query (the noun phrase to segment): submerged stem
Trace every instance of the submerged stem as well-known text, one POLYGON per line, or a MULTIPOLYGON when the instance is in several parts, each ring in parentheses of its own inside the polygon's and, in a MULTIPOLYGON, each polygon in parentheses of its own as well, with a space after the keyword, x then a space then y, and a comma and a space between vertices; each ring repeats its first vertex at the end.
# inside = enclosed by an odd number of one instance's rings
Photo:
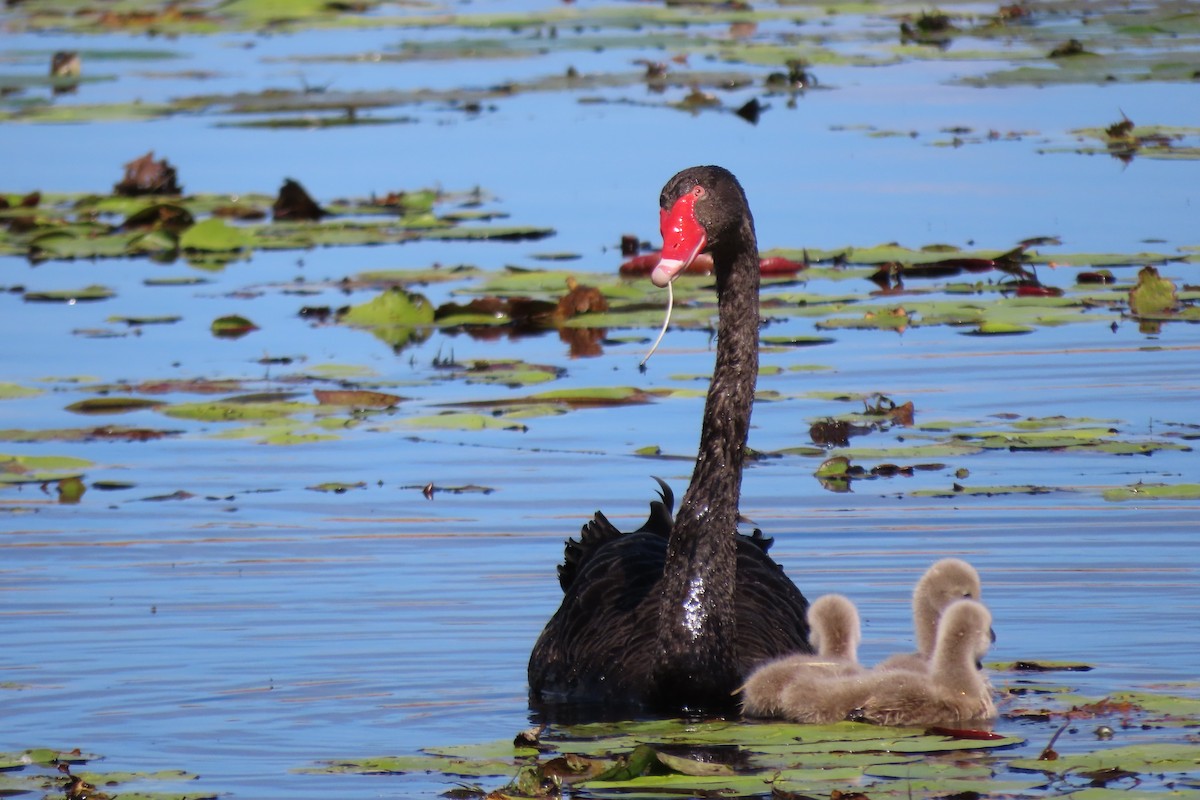
POLYGON ((644 367, 647 362, 656 350, 662 340, 669 325, 671 315, 673 307, 673 284, 668 282, 667 287, 668 293, 668 304, 665 318, 661 329, 656 340, 649 351, 640 363, 638 367, 644 367))

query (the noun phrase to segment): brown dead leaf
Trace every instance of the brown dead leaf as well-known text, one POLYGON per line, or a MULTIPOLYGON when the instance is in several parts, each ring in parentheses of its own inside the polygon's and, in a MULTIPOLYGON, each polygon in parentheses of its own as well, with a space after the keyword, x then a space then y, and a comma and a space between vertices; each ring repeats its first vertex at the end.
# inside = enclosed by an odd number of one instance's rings
POLYGON ((135 196, 161 194, 182 195, 182 189, 178 183, 176 169, 169 164, 166 159, 155 162, 153 150, 148 153, 125 164, 125 177, 114 186, 115 193, 124 196, 135 196))
POLYGON ((560 319, 569 319, 574 316, 585 313, 607 311, 609 307, 606 300, 600 291, 594 287, 580 284, 573 277, 567 280, 568 292, 558 302, 555 314, 560 319))
POLYGON ((298 182, 288 177, 284 182, 272 208, 274 221, 316 221, 329 213, 318 205, 298 182))
POLYGON ((314 390, 314 394, 321 405, 345 406, 356 408, 384 409, 394 407, 406 398, 400 396, 379 392, 363 390, 314 390))

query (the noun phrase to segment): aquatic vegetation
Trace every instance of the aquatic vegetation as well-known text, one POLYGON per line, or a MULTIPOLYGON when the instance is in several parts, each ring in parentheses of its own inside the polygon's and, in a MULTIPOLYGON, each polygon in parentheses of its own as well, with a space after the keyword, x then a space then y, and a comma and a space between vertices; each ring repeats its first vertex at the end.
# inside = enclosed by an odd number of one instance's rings
MULTIPOLYGON (((328 203, 324 221, 265 220, 272 215, 273 199, 268 195, 140 195, 52 194, 4 195, 0 208, 0 254, 23 255, 33 262, 103 258, 151 257, 161 260, 183 259, 202 265, 207 258, 217 265, 249 257, 254 251, 411 242, 425 239, 478 241, 540 239, 553 233, 547 228, 464 223, 452 213, 453 208, 476 207, 486 200, 479 192, 457 193, 426 189, 391 192, 386 196, 328 203)), ((113 290, 94 284, 81 289, 27 292, 26 300, 53 302, 107 299, 113 290)))
MULTIPOLYGON (((991 795, 1040 798, 1088 785, 1137 790, 1146 797, 1192 796, 1177 787, 1195 784, 1200 777, 1194 745, 1170 741, 1177 726, 1196 725, 1200 702, 1191 697, 1140 691, 1095 698, 1080 697, 1068 688, 1029 679, 1028 664, 993 665, 1003 711, 996 731, 887 728, 847 722, 830 725, 801 725, 793 723, 683 720, 609 722, 533 729, 506 741, 423 748, 418 754, 343 758, 302 768, 302 773, 386 775, 435 775, 446 785, 459 785, 464 796, 483 796, 490 791, 509 797, 545 797, 567 788, 588 797, 657 796, 711 792, 734 796, 763 795, 846 796, 850 791, 872 797, 906 797, 917 793, 991 795), (1057 746, 1071 751, 1060 753, 1051 748, 1060 741, 1059 720, 1074 720, 1075 727, 1110 731, 1109 736, 1090 736, 1090 744, 1078 736, 1057 746), (1136 743, 1120 743, 1140 731, 1136 743), (1020 737, 1006 732, 1019 727, 1020 737)), ((1077 669, 1076 665, 1045 664, 1044 671, 1077 669)))
POLYGON ((18 795, 51 792, 60 793, 70 800, 107 797, 109 792, 114 796, 134 797, 146 800, 215 800, 219 792, 199 791, 184 784, 198 780, 198 776, 182 770, 167 769, 151 772, 97 771, 90 764, 103 759, 100 755, 82 752, 78 749, 68 751, 45 748, 38 748, 19 752, 0 752, 0 790, 7 795, 18 795))
MULTIPOLYGON (((1 296, 8 302, 0 466, 8 658, 0 691, 13 731, 91 731, 110 758, 48 749, 0 757, 0 794, 171 798, 258 794, 533 795, 562 785, 581 798, 701 795, 847 796, 1194 797, 1200 778, 1187 757, 1197 719, 1195 682, 1147 684, 1158 670, 1190 665, 1195 642, 1121 639, 1190 604, 1194 568, 1183 559, 1196 502, 1192 362, 1200 313, 1199 248, 1190 229, 1148 218, 1155 201, 1128 190, 1152 172, 1185 187, 1200 135, 1159 102, 1193 86, 1200 63, 1200 24, 1187 5, 1112 1, 935 8, 893 3, 549 3, 519 7, 417 2, 50 0, 6 5, 0 69, 0 118, 17 160, 0 197, 1 296), (643 280, 619 274, 621 260, 649 252, 653 218, 583 237, 559 198, 520 196, 539 163, 492 136, 501 121, 541 156, 578 121, 616 120, 638 133, 660 125, 762 159, 786 217, 764 218, 777 252, 808 268, 763 278, 760 377, 745 511, 791 563, 829 553, 807 581, 886 583, 893 564, 939 548, 976 551, 1004 574, 1010 608, 997 632, 1055 639, 1055 657, 1095 660, 1096 672, 1076 676, 1067 660, 1000 665, 1001 740, 843 725, 825 729, 692 720, 584 725, 477 745, 422 746, 494 738, 524 718, 523 686, 508 673, 526 618, 536 616, 532 553, 577 527, 561 503, 596 484, 659 473, 680 489, 690 427, 711 363, 714 308, 711 278, 690 275, 677 285, 674 345, 645 374, 636 368, 662 318, 663 298, 643 280), (893 166, 906 186, 964 198, 981 227, 908 224, 881 234, 825 230, 832 216, 875 223, 838 188, 886 196, 893 166), (437 180, 438 162, 464 154, 506 159, 502 171, 437 180), (344 190, 292 197, 302 181, 317 189, 345 157, 344 190), (1005 170, 955 183, 967 161, 1005 170), (365 170, 345 148, 370 141, 373 162, 365 170), (124 771, 180 765, 205 777, 124 771), (89 159, 121 139, 110 169, 89 159), (1054 116, 1081 97, 1100 110, 1054 116), (115 191, 123 172, 150 195, 115 191), (442 131, 467 152, 427 146, 442 131), (854 148, 853 170, 827 169, 854 148)), ((633 157, 602 179, 627 186, 652 178, 633 157)), ((15 748, 63 741, 30 732, 15 748)))

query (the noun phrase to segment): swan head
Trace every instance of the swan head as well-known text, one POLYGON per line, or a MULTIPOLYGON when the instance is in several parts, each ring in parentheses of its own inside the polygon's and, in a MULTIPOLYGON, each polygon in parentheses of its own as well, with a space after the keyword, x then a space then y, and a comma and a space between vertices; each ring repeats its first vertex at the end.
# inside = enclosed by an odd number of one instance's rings
POLYGON ((651 280, 658 287, 665 287, 686 270, 699 254, 716 247, 751 219, 744 192, 733 174, 719 166, 702 166, 683 170, 668 181, 660 196, 660 228, 664 241, 661 260, 651 273, 651 280))

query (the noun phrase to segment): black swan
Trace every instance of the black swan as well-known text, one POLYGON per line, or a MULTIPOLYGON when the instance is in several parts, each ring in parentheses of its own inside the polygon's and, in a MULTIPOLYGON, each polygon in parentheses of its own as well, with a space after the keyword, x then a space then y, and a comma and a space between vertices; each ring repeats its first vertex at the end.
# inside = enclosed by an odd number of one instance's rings
POLYGON ((828 677, 860 674, 865 671, 857 660, 857 649, 861 641, 861 627, 858 612, 852 601, 840 594, 828 594, 820 597, 813 602, 807 612, 807 618, 810 628, 810 641, 817 651, 816 655, 789 655, 769 661, 755 668, 741 689, 743 714, 755 717, 779 717, 785 712, 782 703, 784 689, 798 677, 828 677))
POLYGON ((736 690, 755 665, 789 653, 809 653, 806 599, 767 552, 771 539, 736 534, 743 462, 758 369, 759 259, 753 221, 742 188, 731 173, 717 166, 684 169, 664 185, 660 198, 664 253, 651 278, 657 286, 666 286, 703 250, 713 255, 719 316, 715 365, 703 415, 699 450, 692 478, 667 536, 658 530, 621 534, 600 513, 584 528, 579 542, 567 542, 568 580, 563 581, 564 598, 534 646, 528 668, 531 705, 543 708, 560 704, 590 704, 650 711, 724 712, 736 710, 736 690))
POLYGON ((912 601, 914 632, 917 648, 916 652, 892 655, 878 665, 878 669, 899 669, 918 670, 927 669, 937 636, 939 621, 946 608, 955 601, 962 599, 982 600, 982 592, 980 579, 974 567, 961 559, 947 558, 935 562, 924 574, 914 588, 912 601))

